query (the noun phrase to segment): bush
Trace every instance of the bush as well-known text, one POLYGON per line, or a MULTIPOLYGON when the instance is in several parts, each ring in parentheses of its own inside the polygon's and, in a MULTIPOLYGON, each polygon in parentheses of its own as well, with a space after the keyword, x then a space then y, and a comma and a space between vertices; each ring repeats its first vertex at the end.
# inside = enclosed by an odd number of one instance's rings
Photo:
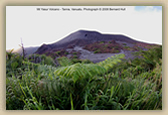
POLYGON ((124 43, 122 44, 125 46, 128 44, 124 43))
POLYGON ((100 49, 99 49, 95 51, 93 52, 95 53, 100 53, 100 49))
POLYGON ((93 62, 87 59, 82 60, 82 63, 89 64, 89 63, 93 63, 93 62))
POLYGON ((70 60, 74 63, 72 64, 78 63, 82 63, 82 60, 74 58, 70 60))
POLYGON ((54 52, 58 55, 62 54, 61 53, 61 51, 54 52))
POLYGON ((119 50, 115 50, 115 53, 119 53, 120 51, 119 50))
POLYGON ((63 66, 72 65, 73 63, 71 60, 66 57, 62 56, 64 57, 57 58, 57 60, 60 66, 63 66))
POLYGON ((99 43, 102 44, 106 42, 102 41, 99 43))
POLYGON ((55 66, 55 64, 54 60, 50 57, 43 54, 44 55, 33 54, 31 55, 30 55, 28 59, 32 62, 35 63, 45 64, 55 66))
POLYGON ((77 55, 73 55, 73 58, 78 58, 78 56, 77 55))
POLYGON ((77 52, 73 52, 74 55, 77 55, 77 52))
POLYGON ((9 76, 12 77, 13 75, 18 76, 23 69, 24 71, 25 67, 23 66, 23 62, 22 64, 23 59, 21 55, 12 53, 13 52, 6 52, 6 58, 7 56, 6 63, 6 74, 8 78, 9 76))

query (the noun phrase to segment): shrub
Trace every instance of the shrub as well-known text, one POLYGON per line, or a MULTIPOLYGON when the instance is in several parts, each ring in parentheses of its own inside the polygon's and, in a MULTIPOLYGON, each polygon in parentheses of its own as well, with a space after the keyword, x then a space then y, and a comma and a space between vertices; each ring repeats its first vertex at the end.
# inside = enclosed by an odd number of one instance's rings
POLYGON ((58 55, 62 54, 61 53, 61 51, 54 52, 58 55))
POLYGON ((82 63, 82 60, 75 58, 71 59, 71 60, 73 64, 78 63, 82 63))
POLYGON ((82 63, 89 64, 89 63, 93 63, 93 62, 87 59, 82 60, 82 63))
POLYGON ((101 44, 106 43, 104 41, 100 41, 102 42, 98 42, 101 44))
POLYGON ((77 55, 77 52, 73 52, 74 55, 77 55))
POLYGON ((122 44, 125 46, 128 44, 124 43, 122 44))
POLYGON ((119 53, 120 51, 119 50, 115 50, 115 53, 119 53))
POLYGON ((74 64, 73 63, 71 60, 66 57, 62 56, 64 57, 57 58, 57 60, 60 66, 66 66, 74 64))
POLYGON ((99 49, 95 51, 93 52, 95 53, 100 53, 100 49, 99 49))
POLYGON ((21 71, 25 69, 25 67, 24 67, 22 62, 23 60, 22 56, 18 54, 15 54, 11 52, 6 52, 7 59, 6 60, 6 74, 8 78, 10 76, 11 78, 14 74, 16 77, 19 73, 20 74, 21 71))
POLYGON ((78 56, 77 55, 73 55, 73 58, 78 58, 78 56))
POLYGON ((32 62, 35 63, 45 64, 55 66, 55 64, 54 60, 50 57, 43 54, 44 55, 33 54, 31 55, 30 55, 28 59, 32 62))

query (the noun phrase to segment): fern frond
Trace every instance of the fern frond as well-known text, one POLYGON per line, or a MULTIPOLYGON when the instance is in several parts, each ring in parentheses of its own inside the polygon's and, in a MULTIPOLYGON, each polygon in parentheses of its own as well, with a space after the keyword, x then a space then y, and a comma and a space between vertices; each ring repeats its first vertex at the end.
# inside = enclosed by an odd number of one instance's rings
POLYGON ((126 56, 124 54, 120 54, 118 55, 112 56, 101 62, 97 63, 99 66, 104 67, 107 71, 111 68, 116 64, 122 61, 120 60, 122 59, 126 56))
POLYGON ((91 77, 96 75, 99 74, 105 73, 106 69, 105 71, 105 68, 100 66, 96 64, 88 64, 76 63, 76 64, 69 66, 58 68, 55 72, 55 74, 59 75, 57 76, 61 75, 67 77, 71 77, 75 83, 78 79, 79 79, 83 77, 91 77))

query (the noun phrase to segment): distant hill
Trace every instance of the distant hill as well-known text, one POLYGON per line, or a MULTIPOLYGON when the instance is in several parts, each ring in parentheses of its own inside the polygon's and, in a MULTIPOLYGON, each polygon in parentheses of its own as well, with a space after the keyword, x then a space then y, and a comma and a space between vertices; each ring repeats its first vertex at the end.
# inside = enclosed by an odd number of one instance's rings
MULTIPOLYGON (((26 53, 26 56, 30 56, 28 55, 35 53, 39 47, 39 46, 35 47, 26 47, 24 48, 26 53)), ((22 48, 20 48, 15 50, 12 52, 22 54, 22 48)))

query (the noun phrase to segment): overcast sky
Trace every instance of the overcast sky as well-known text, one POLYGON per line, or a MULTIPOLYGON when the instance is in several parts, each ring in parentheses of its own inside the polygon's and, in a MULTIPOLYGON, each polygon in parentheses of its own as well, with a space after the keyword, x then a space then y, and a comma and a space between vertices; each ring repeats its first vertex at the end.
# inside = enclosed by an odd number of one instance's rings
POLYGON ((87 6, 46 6, 7 6, 6 9, 6 49, 10 49, 14 48, 15 49, 19 48, 19 44, 21 43, 21 37, 25 47, 34 46, 39 46, 45 43, 47 44, 55 42, 65 37, 71 33, 81 29, 90 30, 95 30, 102 33, 115 34, 122 34, 137 40, 152 43, 162 44, 162 7, 160 6, 100 6, 93 6, 95 7, 87 6), (52 10, 45 11, 41 9, 38 12, 37 8, 58 8, 62 10, 56 11, 50 11, 52 10), (62 8, 81 8, 83 11, 63 11, 62 8), (96 9, 103 8, 109 8, 106 11, 98 10, 93 11, 83 10, 83 8, 92 8, 96 9), (118 11, 113 10, 109 10, 110 7, 111 9, 118 8, 123 8, 118 11))

